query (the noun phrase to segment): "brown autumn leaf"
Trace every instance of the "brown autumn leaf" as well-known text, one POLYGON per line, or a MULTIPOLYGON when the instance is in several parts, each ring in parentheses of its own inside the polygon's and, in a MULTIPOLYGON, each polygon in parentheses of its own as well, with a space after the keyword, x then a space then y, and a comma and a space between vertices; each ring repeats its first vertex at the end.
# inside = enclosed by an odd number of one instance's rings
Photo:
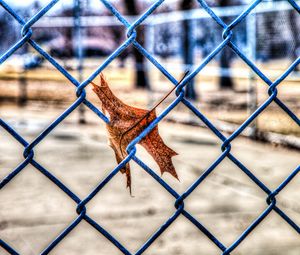
MULTIPOLYGON (((116 159, 119 164, 128 155, 126 149, 129 143, 136 137, 156 118, 155 108, 150 111, 130 106, 124 103, 113 94, 102 73, 100 76, 100 86, 93 83, 90 83, 94 86, 93 91, 97 94, 102 104, 102 110, 105 114, 108 113, 110 117, 110 122, 106 126, 108 133, 109 144, 115 152, 116 159)), ((168 172, 177 179, 179 179, 171 159, 174 156, 178 154, 167 146, 163 141, 159 134, 157 125, 154 129, 139 142, 156 161, 160 168, 161 174, 168 172)), ((121 172, 126 174, 127 184, 131 194, 131 176, 129 163, 127 163, 121 172)))

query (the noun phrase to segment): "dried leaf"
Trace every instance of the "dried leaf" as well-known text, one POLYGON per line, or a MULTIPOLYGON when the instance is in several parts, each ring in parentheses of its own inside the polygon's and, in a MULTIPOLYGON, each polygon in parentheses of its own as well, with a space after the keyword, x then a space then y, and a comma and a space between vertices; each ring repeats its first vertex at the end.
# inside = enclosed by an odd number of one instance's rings
MULTIPOLYGON (((120 163, 128 155, 126 151, 128 144, 144 130, 156 117, 155 108, 150 111, 130 106, 124 103, 112 93, 102 73, 100 76, 100 86, 93 83, 93 90, 99 98, 102 104, 102 109, 104 113, 109 114, 110 118, 110 123, 106 125, 108 136, 109 144, 112 148, 114 150, 117 162, 120 163)), ((179 179, 171 159, 174 156, 178 154, 167 146, 163 141, 159 134, 157 125, 151 132, 140 141, 140 143, 154 159, 160 167, 161 174, 168 172, 176 178, 179 179)), ((120 171, 126 174, 127 182, 127 187, 129 187, 131 194, 131 179, 130 166, 129 163, 120 171)))

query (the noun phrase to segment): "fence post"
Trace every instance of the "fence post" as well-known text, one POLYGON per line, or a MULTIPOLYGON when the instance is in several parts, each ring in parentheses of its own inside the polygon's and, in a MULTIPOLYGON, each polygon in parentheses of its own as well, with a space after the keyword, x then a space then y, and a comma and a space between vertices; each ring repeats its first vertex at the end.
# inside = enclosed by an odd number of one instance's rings
MULTIPOLYGON (((186 67, 184 68, 190 68, 193 66, 194 62, 194 42, 193 33, 194 23, 192 20, 188 19, 184 19, 182 25, 182 51, 184 64, 186 67)), ((186 97, 189 99, 194 100, 198 99, 194 87, 195 83, 193 78, 188 84, 186 88, 186 97)), ((181 8, 184 10, 191 10, 192 6, 191 5, 188 1, 183 1, 181 8)))
MULTIPOLYGON (((257 14, 253 13, 248 16, 246 20, 247 26, 247 42, 248 56, 251 60, 255 62, 256 58, 256 15, 257 14)), ((252 69, 250 70, 249 71, 249 77, 248 90, 247 97, 248 95, 247 102, 248 108, 247 110, 249 115, 250 115, 256 110, 257 106, 257 85, 255 75, 252 69)), ((258 123, 256 118, 249 126, 250 133, 250 137, 255 138, 253 139, 257 138, 257 135, 258 123)))
MULTIPOLYGON (((82 35, 81 14, 81 10, 82 0, 74 0, 73 5, 74 3, 74 13, 73 11, 74 15, 73 14, 74 20, 74 26, 73 47, 73 51, 76 56, 77 61, 77 65, 78 81, 81 83, 83 80, 83 71, 84 53, 82 43, 82 35)), ((84 124, 86 123, 84 106, 82 103, 79 107, 79 122, 80 124, 84 124)))

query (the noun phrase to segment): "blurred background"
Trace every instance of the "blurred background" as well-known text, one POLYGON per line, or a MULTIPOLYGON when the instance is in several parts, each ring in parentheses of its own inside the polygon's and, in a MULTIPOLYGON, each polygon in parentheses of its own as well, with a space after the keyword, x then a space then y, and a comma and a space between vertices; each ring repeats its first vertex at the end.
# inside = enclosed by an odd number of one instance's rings
MULTIPOLYGON (((36 42, 73 76, 81 82, 88 78, 127 38, 127 28, 98 0, 65 0, 57 3, 39 20, 33 25, 32 39, 36 42)), ((24 45, 0 65, 0 116, 30 142, 76 100, 76 87, 50 63, 35 51, 29 44, 24 45)), ((38 254, 76 217, 75 204, 54 185, 30 166, 29 165, 0 192, 0 236, 22 254, 38 254)), ((179 80, 186 71, 196 69, 222 41, 223 30, 196 1, 167 0, 137 28, 137 41, 172 75, 179 80)), ((35 157, 82 199, 117 165, 113 154, 107 143, 104 123, 83 104, 35 148, 35 157)), ((186 97, 224 134, 229 135, 241 125, 268 97, 268 86, 227 46, 186 87, 186 97)), ((131 250, 135 252, 174 211, 174 199, 148 175, 133 163, 133 199, 125 190, 125 177, 119 173, 89 205, 90 214, 131 250), (150 220, 153 224, 144 224, 150 220)), ((188 199, 186 207, 226 245, 230 245, 259 215, 266 207, 265 194, 227 158, 188 199)), ((272 81, 276 81, 300 55, 300 16, 288 1, 263 1, 239 24, 233 30, 233 43, 272 81)), ((275 189, 299 164, 300 126, 273 102, 233 143, 232 152, 271 189, 275 189)), ((178 152, 179 156, 173 158, 180 177, 180 183, 168 176, 162 177, 181 194, 205 171, 219 155, 221 143, 190 110, 180 103, 160 124, 160 131, 169 146, 178 152)), ((103 72, 113 92, 126 103, 138 107, 149 109, 173 88, 171 82, 148 60, 130 45, 103 72)), ((269 218, 235 250, 232 254, 284 254, 293 255, 300 254, 299 235, 274 212, 269 218)), ((219 254, 220 250, 184 218, 180 217, 145 254, 219 254)), ((82 223, 60 244, 54 249, 53 254, 94 254, 100 250, 100 254, 120 254, 118 250, 86 223, 82 223)), ((0 135, 0 179, 4 178, 23 160, 22 155, 24 148, 1 128, 0 135)), ((300 70, 298 66, 278 87, 278 96, 296 116, 300 117, 300 70)), ((0 57, 21 38, 22 26, 0 6, 0 57)), ((245 0, 211 0, 206 2, 225 23, 229 24, 247 8, 251 1, 245 0)), ((298 177, 279 195, 278 204, 298 225, 300 221, 299 194, 295 191, 300 184, 298 177)), ((110 1, 129 22, 133 22, 152 5, 153 1, 146 0, 110 1)), ((27 0, 21 1, 5 0, 26 22, 47 4, 48 0, 27 0)), ((138 154, 152 167, 159 172, 155 163, 143 149, 139 147, 138 154)), ((87 98, 100 109, 100 102, 87 85, 87 98)), ((176 98, 174 92, 157 109, 158 114, 176 98)), ((0 248, 0 255, 8 253, 0 248)), ((97 77, 93 82, 100 83, 97 77)))
MULTIPOLYGON (((126 28, 98 1, 82 1, 76 5, 71 1, 58 2, 44 17, 34 24, 32 38, 38 43, 65 68, 82 81, 88 77, 126 38, 126 28)), ((166 1, 138 28, 138 42, 142 45, 174 76, 178 78, 188 69, 193 71, 222 41, 222 29, 199 5, 196 1, 166 1)), ((241 124, 266 98, 267 85, 234 53, 227 47, 211 61, 189 85, 186 90, 187 97, 200 105, 205 112, 217 111, 213 118, 233 124, 241 124)), ((249 59, 257 65, 270 80, 275 81, 299 55, 299 16, 294 8, 285 1, 263 1, 249 16, 234 29, 233 41, 249 59)), ((60 84, 69 82, 46 61, 29 45, 25 44, 15 54, 2 64, 0 69, 1 89, 0 96, 2 102, 17 102, 22 105, 29 101, 33 102, 42 101, 61 103, 74 100, 69 93, 62 93, 60 84), (47 86, 40 83, 47 82, 47 86)), ((120 86, 119 90, 124 91, 137 88, 141 88, 151 92, 148 96, 148 101, 157 97, 169 90, 172 86, 162 74, 133 47, 129 47, 115 60, 105 70, 111 80, 112 86, 120 86)), ((272 111, 276 105, 272 105, 267 112, 259 117, 249 132, 254 137, 263 136, 257 131, 270 131, 282 134, 293 134, 299 137, 299 128, 282 112, 272 111)), ((1 37, 0 50, 2 54, 21 38, 21 26, 1 7, 0 23, 1 27, 1 37)), ((278 87, 280 97, 290 108, 298 113, 297 100, 299 96, 299 67, 278 87)), ((215 7, 215 12, 228 24, 247 7, 247 0, 207 1, 211 7, 215 7)), ((151 5, 152 1, 112 1, 116 8, 132 22, 151 5)), ((37 13, 48 1, 27 1, 20 2, 8 1, 25 20, 37 13)), ((84 116, 80 116, 80 121, 85 122, 84 116)), ((141 92, 147 99, 147 93, 141 92)))

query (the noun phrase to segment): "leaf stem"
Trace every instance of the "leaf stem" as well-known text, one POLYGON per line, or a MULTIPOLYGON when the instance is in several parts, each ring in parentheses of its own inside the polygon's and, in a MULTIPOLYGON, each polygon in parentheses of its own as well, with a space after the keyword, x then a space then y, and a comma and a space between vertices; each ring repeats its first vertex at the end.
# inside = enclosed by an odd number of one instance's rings
POLYGON ((152 112, 169 96, 177 87, 184 79, 188 74, 191 71, 187 70, 181 79, 177 84, 177 85, 172 88, 159 102, 155 104, 151 110, 150 110, 140 119, 133 125, 132 125, 129 129, 122 133, 120 140, 119 147, 121 151, 121 143, 124 136, 133 129, 143 120, 148 117, 151 113, 152 112))

